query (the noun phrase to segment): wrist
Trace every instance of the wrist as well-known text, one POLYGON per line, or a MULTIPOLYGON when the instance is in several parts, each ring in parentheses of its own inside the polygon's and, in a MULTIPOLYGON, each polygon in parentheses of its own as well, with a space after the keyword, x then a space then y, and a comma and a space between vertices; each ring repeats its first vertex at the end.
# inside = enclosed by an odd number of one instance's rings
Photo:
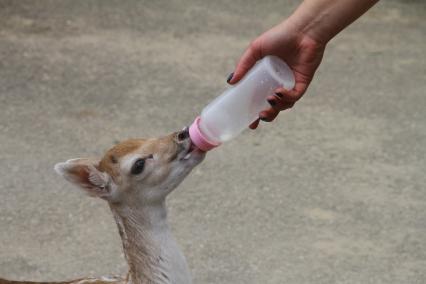
POLYGON ((297 33, 300 39, 309 39, 314 43, 319 46, 325 46, 331 40, 333 36, 324 28, 324 22, 323 20, 326 16, 319 10, 317 14, 315 10, 310 10, 303 7, 299 7, 286 21, 285 19, 286 24, 297 33))
POLYGON ((295 39, 299 46, 304 46, 314 50, 324 50, 329 40, 329 39, 319 34, 317 34, 316 30, 312 29, 309 24, 305 24, 300 17, 294 17, 292 15, 281 24, 285 26, 284 30, 290 33, 292 33, 295 39))
POLYGON ((299 32, 319 43, 325 45, 335 36, 359 17, 375 4, 379 0, 364 0, 360 1, 354 0, 304 0, 289 18, 289 20, 299 32))

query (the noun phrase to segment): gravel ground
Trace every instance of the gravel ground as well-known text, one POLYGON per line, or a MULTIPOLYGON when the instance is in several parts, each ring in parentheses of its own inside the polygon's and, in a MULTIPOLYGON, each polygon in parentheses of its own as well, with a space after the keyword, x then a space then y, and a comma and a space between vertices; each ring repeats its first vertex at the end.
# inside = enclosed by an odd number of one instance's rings
MULTIPOLYGON (((169 199, 169 216, 174 232, 186 255, 196 283, 304 283, 426 284, 426 110, 426 1, 387 0, 380 3, 329 44, 323 63, 305 97, 290 111, 284 112, 274 124, 262 125, 258 131, 247 131, 234 140, 211 152, 205 160, 169 199)), ((66 280, 88 275, 124 274, 126 268, 117 231, 109 210, 102 201, 86 197, 55 174, 53 168, 54 163, 75 157, 100 155, 117 141, 132 137, 160 136, 188 125, 202 108, 226 87, 225 80, 250 40, 288 15, 298 5, 296 1, 9 1, 0 0, 0 190, 0 276, 21 280, 66 280)))

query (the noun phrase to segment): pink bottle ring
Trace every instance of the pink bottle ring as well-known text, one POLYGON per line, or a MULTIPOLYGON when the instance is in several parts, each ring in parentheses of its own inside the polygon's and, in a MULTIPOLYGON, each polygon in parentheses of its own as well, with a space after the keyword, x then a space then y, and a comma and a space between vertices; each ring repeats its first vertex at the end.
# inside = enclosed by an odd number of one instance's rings
POLYGON ((200 117, 198 116, 189 128, 189 132, 191 140, 195 145, 196 147, 205 152, 210 150, 220 145, 222 143, 212 141, 203 134, 200 129, 199 125, 200 121, 200 117))

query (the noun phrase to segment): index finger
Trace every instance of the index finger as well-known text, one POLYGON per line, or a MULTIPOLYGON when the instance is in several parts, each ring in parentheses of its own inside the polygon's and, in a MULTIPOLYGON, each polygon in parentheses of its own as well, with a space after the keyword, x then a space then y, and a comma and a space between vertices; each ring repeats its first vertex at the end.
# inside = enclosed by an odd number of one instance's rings
POLYGON ((241 57, 237 65, 233 76, 229 81, 230 84, 233 84, 239 81, 253 66, 258 60, 262 58, 261 52, 260 49, 256 43, 257 42, 252 42, 249 46, 245 51, 241 57))

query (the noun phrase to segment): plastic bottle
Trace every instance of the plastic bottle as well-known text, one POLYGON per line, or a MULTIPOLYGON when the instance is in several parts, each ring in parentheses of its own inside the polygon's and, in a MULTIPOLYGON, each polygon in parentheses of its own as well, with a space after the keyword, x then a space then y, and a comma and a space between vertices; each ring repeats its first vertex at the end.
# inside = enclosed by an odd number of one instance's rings
POLYGON ((197 117, 189 129, 190 136, 193 143, 201 150, 206 151, 218 146, 223 142, 230 140, 239 134, 258 118, 259 112, 270 107, 266 99, 268 96, 273 95, 275 90, 280 87, 290 90, 294 87, 295 81, 293 73, 286 63, 276 56, 266 56, 255 64, 240 82, 224 91, 224 93, 215 99, 203 109, 201 115, 197 117))

